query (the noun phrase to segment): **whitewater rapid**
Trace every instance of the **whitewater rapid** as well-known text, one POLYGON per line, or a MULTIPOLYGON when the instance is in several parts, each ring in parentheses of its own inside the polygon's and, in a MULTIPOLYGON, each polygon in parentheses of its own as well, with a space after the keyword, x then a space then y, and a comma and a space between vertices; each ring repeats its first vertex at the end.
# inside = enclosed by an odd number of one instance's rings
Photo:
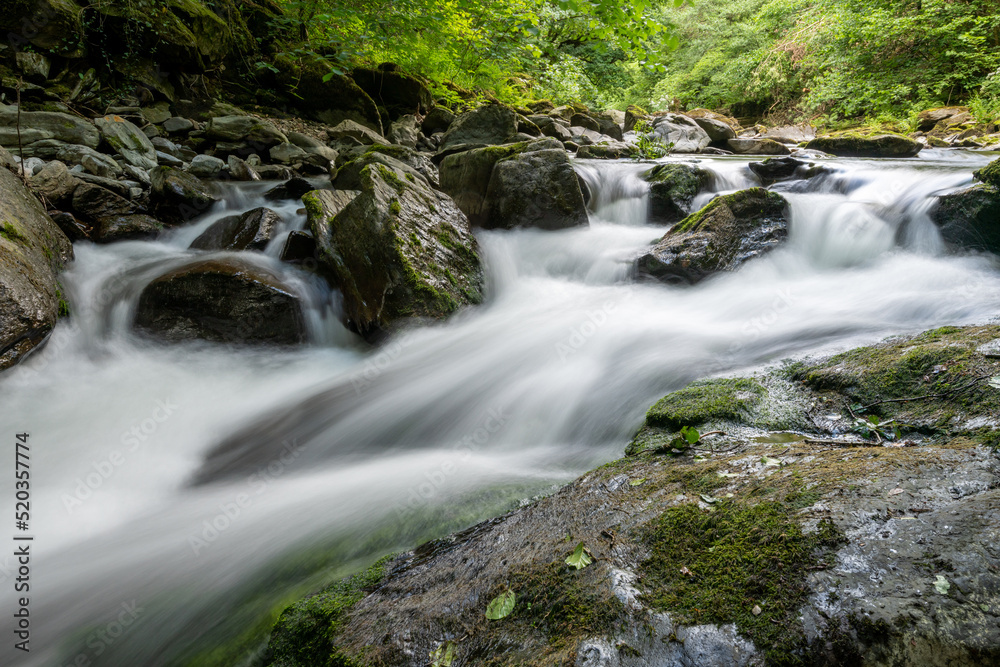
MULTIPOLYGON (((592 192, 590 227, 556 232, 530 230, 478 232, 488 280, 486 302, 438 325, 407 329, 373 350, 339 324, 339 296, 309 274, 275 259, 278 240, 252 260, 280 272, 306 303, 311 343, 295 349, 239 348, 208 344, 158 345, 132 335, 129 324, 142 286, 167 269, 205 255, 185 249, 214 219, 260 205, 275 207, 287 221, 281 236, 306 225, 297 203, 265 203, 262 185, 229 185, 225 201, 205 217, 157 240, 75 245, 76 259, 63 279, 74 317, 59 324, 47 347, 0 377, 0 437, 31 433, 33 486, 32 651, 29 657, 0 646, 2 664, 178 665, 223 644, 243 646, 249 659, 257 645, 243 637, 284 603, 390 551, 403 549, 515 506, 621 454, 650 403, 697 377, 749 369, 798 355, 823 353, 894 335, 945 325, 992 321, 1000 314, 1000 275, 996 258, 946 250, 928 215, 935 195, 969 185, 972 171, 996 156, 987 153, 928 151, 912 160, 823 160, 830 173, 773 187, 791 202, 790 238, 782 248, 736 272, 689 288, 634 281, 630 261, 666 230, 646 224, 647 186, 638 176, 649 166, 628 162, 579 162, 576 167, 592 192)), ((713 172, 711 191, 698 199, 760 184, 742 158, 701 158, 698 165, 713 172)), ((0 555, 0 589, 12 598, 13 557, 0 555)), ((0 484, 3 507, 13 512, 13 477, 5 472, 0 484)))

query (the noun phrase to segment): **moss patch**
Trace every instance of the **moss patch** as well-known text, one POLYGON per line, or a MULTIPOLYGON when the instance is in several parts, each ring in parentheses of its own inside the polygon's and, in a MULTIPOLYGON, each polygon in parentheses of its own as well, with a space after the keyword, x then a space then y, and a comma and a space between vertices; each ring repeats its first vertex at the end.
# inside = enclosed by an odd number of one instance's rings
POLYGON ((640 536, 652 554, 641 566, 645 602, 657 609, 669 612, 677 622, 684 624, 735 623, 739 631, 764 650, 770 665, 801 665, 805 639, 797 619, 799 609, 809 595, 805 580, 808 566, 823 566, 825 559, 842 539, 831 522, 823 521, 817 533, 805 534, 791 518, 789 507, 777 502, 764 502, 754 505, 724 500, 708 512, 692 504, 684 504, 667 510, 643 529, 640 536), (692 574, 682 573, 684 567, 692 574))
POLYGON ((14 243, 25 244, 29 243, 29 239, 22 234, 12 222, 4 222, 0 224, 0 237, 8 240, 14 243))
POLYGON ((687 387, 664 397, 651 408, 646 415, 647 425, 677 430, 685 426, 692 426, 702 424, 712 420, 737 420, 746 417, 749 411, 756 407, 766 394, 765 388, 755 380, 747 378, 726 378, 695 382, 687 387))

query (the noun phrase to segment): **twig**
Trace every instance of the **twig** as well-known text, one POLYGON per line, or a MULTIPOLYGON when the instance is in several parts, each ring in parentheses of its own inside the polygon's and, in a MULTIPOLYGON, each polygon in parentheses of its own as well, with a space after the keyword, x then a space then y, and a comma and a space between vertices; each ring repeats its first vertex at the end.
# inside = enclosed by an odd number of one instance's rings
POLYGON ((19 76, 17 91, 17 115, 16 124, 18 143, 18 153, 20 160, 20 175, 23 184, 27 186, 27 178, 21 133, 21 91, 23 83, 23 78, 19 76))
POLYGON ((966 391, 972 388, 984 379, 991 377, 994 373, 986 373, 988 374, 978 376, 968 383, 939 393, 920 396, 892 399, 884 399, 862 407, 862 412, 867 411, 871 408, 882 404, 893 403, 903 403, 940 398, 946 398, 966 391))

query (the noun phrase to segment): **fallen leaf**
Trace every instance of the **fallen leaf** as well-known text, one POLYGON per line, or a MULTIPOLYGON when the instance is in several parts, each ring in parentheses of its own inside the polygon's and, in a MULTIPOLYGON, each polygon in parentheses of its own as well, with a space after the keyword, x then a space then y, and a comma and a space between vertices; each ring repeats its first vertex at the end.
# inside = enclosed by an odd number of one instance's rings
POLYGON ((436 649, 429 654, 432 661, 431 667, 451 667, 455 657, 455 643, 450 640, 438 645, 436 649))
POLYGON ((946 578, 942 575, 937 575, 934 586, 938 593, 942 595, 947 595, 950 588, 950 584, 946 578))
POLYGON ((705 494, 700 494, 701 500, 708 504, 712 504, 718 502, 718 498, 713 497, 705 494))
POLYGON ((898 495, 904 493, 904 490, 901 488, 894 488, 888 492, 888 495, 891 496, 898 495))
POLYGON ((489 620, 499 620, 504 618, 512 612, 516 603, 516 597, 513 591, 508 590, 490 601, 486 611, 486 618, 489 620))
POLYGON ((756 616, 758 616, 762 613, 762 609, 759 605, 755 605, 752 610, 752 614, 756 616))
POLYGON ((634 486, 639 486, 643 484, 648 480, 644 477, 639 479, 631 480, 629 485, 634 486))
POLYGON ((766 457, 762 457, 761 462, 766 467, 772 467, 781 465, 781 461, 777 459, 765 456, 766 457))
POLYGON ((586 549, 583 542, 580 542, 571 554, 565 560, 566 564, 579 570, 584 568, 592 564, 593 560, 586 549))
POLYGON ((685 566, 683 566, 680 570, 681 573, 688 576, 694 576, 694 574, 685 566))

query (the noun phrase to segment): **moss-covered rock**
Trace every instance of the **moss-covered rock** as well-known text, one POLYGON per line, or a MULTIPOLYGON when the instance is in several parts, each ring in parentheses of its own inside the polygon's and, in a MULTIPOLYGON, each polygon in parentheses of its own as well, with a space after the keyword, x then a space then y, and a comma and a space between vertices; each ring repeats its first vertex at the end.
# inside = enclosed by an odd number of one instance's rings
POLYGON ((433 105, 433 98, 426 84, 415 76, 383 66, 378 68, 355 68, 351 73, 351 79, 380 106, 386 109, 390 120, 394 121, 402 116, 410 114, 425 114, 433 105))
POLYGON ((335 126, 345 120, 351 120, 362 124, 381 134, 385 131, 377 106, 373 99, 348 76, 337 75, 327 78, 330 71, 318 63, 300 62, 283 55, 275 58, 273 64, 278 71, 271 78, 264 77, 269 85, 286 96, 290 107, 294 107, 298 113, 331 126, 335 126))
POLYGON ((924 146, 919 143, 901 135, 885 134, 866 136, 856 133, 845 133, 839 135, 819 137, 812 140, 806 145, 807 149, 820 151, 843 157, 896 158, 915 157, 924 146))
MULTIPOLYGON (((1000 253, 1000 187, 983 183, 939 197, 936 207, 931 212, 931 217, 939 229, 944 241, 955 247, 1000 253)), ((991 165, 980 172, 985 179, 992 179, 991 165)))
POLYGON ((0 30, 4 35, 14 37, 11 41, 20 40, 40 49, 47 50, 66 58, 78 58, 85 54, 85 32, 82 19, 83 9, 75 0, 15 0, 5 5, 4 10, 0 15, 0 30))
POLYGON ((669 163, 655 166, 644 174, 643 178, 650 183, 650 199, 649 222, 653 224, 672 224, 681 220, 690 214, 694 198, 707 184, 710 178, 709 172, 690 165, 678 163, 669 163))
POLYGON ((973 174, 975 178, 988 185, 995 187, 1000 187, 1000 159, 996 159, 987 165, 973 174))
POLYGON ((13 162, 9 154, 0 148, 0 370, 13 366, 45 340, 55 325, 65 302, 58 281, 58 273, 73 256, 71 243, 34 196, 8 168, 13 162))
POLYGON ((331 208, 322 195, 310 193, 303 197, 312 230, 320 250, 321 262, 333 275, 344 296, 346 314, 350 323, 360 332, 367 334, 389 327, 406 318, 444 318, 465 305, 479 303, 482 298, 483 276, 477 246, 467 219, 449 197, 433 189, 425 179, 407 165, 379 153, 369 153, 352 163, 356 171, 358 195, 345 205, 331 208))
POLYGON ((449 126, 442 138, 439 147, 442 151, 453 147, 465 145, 470 146, 496 145, 504 143, 508 138, 517 133, 517 114, 514 110, 499 104, 490 104, 462 114, 449 126))
POLYGON ((588 225, 589 220, 579 179, 564 149, 560 147, 528 151, 498 160, 493 168, 485 198, 486 215, 485 228, 500 228, 533 227, 552 230, 588 225))
POLYGON ((636 268, 639 275, 669 282, 682 282, 695 283, 714 273, 734 270, 751 259, 773 250, 787 237, 786 201, 780 195, 760 188, 754 188, 715 198, 701 210, 687 217, 675 226, 647 253, 637 260, 636 268))

